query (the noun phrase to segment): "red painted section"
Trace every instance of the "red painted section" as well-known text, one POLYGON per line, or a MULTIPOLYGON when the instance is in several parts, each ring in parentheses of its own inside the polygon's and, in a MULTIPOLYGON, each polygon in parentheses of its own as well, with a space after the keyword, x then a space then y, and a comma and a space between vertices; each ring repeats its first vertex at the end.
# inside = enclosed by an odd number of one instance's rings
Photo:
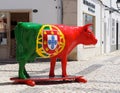
POLYGON ((71 26, 59 25, 54 25, 56 26, 61 30, 64 35, 65 39, 65 47, 63 51, 56 56, 52 58, 51 59, 51 64, 49 76, 53 77, 55 76, 54 71, 56 60, 58 58, 62 59, 61 60, 62 68, 62 76, 65 77, 67 76, 66 70, 67 62, 67 56, 71 51, 71 50, 79 44, 89 45, 91 44, 95 45, 97 43, 97 39, 95 37, 93 33, 89 28, 90 25, 91 27, 91 24, 87 24, 87 25, 80 27, 75 27, 73 26, 69 27, 71 26))

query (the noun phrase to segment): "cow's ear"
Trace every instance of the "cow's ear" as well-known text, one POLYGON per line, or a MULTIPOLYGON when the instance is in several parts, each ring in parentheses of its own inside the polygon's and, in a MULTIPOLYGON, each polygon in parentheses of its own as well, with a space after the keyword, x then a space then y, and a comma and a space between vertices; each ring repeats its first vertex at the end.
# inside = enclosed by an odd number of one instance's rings
POLYGON ((90 26, 94 24, 87 24, 83 26, 83 29, 86 31, 89 27, 90 26))

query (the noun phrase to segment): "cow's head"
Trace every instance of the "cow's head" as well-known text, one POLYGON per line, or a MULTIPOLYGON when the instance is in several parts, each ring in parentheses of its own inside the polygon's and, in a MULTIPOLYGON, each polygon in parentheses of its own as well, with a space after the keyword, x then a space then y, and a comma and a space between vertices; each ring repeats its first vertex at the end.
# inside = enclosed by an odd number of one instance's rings
POLYGON ((91 44, 95 45, 97 43, 97 39, 95 38, 94 33, 89 29, 89 25, 90 26, 93 24, 88 24, 80 28, 80 36, 79 40, 80 38, 80 43, 84 44, 85 45, 91 45, 91 44))

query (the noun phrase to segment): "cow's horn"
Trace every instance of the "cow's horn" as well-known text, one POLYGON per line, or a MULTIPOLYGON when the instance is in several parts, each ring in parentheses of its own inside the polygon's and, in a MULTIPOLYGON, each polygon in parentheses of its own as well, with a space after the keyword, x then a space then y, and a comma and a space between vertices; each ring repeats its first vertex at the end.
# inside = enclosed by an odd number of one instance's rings
POLYGON ((89 28, 88 27, 94 24, 87 24, 83 27, 85 28, 89 28))

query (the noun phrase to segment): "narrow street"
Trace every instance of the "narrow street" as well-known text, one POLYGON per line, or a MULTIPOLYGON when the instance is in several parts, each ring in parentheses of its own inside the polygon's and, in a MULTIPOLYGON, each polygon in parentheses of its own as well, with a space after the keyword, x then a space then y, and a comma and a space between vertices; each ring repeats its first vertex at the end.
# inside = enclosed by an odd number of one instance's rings
MULTIPOLYGON (((85 77, 88 81, 87 83, 68 82, 67 83, 61 82, 56 82, 58 83, 53 82, 47 83, 40 83, 33 87, 25 85, 26 84, 13 84, 12 81, 8 80, 12 77, 17 77, 18 71, 18 65, 17 63, 13 64, 4 64, 2 61, 0 64, 0 93, 120 93, 120 51, 116 51, 114 52, 109 54, 105 54, 101 56, 99 56, 82 61, 70 61, 68 62, 67 71, 69 75, 81 75, 85 77)), ((26 65, 27 70, 29 73, 31 77, 48 76, 49 70, 49 62, 37 62, 35 63, 30 63, 26 65)), ((61 75, 61 66, 60 62, 57 62, 55 71, 56 75, 61 75)))

